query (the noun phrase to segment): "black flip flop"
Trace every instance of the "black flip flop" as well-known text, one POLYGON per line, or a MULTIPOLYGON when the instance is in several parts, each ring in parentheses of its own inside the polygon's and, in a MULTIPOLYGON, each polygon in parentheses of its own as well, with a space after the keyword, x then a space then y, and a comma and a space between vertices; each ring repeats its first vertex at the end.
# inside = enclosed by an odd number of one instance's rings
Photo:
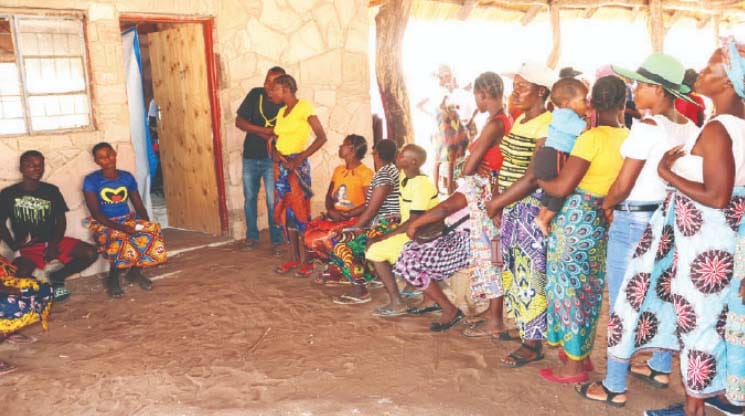
POLYGON ((655 388, 664 389, 668 387, 670 383, 664 383, 656 380, 656 376, 665 375, 669 376, 670 373, 659 372, 654 370, 647 364, 645 364, 651 373, 648 375, 636 373, 629 368, 629 374, 636 378, 644 381, 648 383, 655 388))
POLYGON ((524 366, 530 363, 542 360, 545 356, 542 352, 542 346, 534 347, 524 343, 522 343, 520 348, 523 348, 530 351, 536 355, 531 359, 527 358, 517 354, 517 351, 510 353, 506 358, 511 358, 514 362, 514 364, 504 363, 506 362, 500 362, 500 366, 508 368, 519 368, 524 366))
POLYGON ((459 322, 465 317, 464 313, 459 309, 456 314, 452 320, 444 323, 437 322, 433 322, 430 327, 430 331, 435 332, 444 332, 448 330, 459 322))
POLYGON ((425 307, 414 307, 407 309, 407 313, 413 315, 421 315, 433 312, 440 311, 441 309, 440 305, 436 303, 435 303, 425 307))
POLYGON ((575 389, 579 395, 585 399, 593 401, 599 401, 604 402, 609 405, 615 407, 620 408, 625 406, 626 402, 616 402, 612 400, 618 396, 626 393, 625 391, 621 393, 616 393, 612 392, 605 387, 602 382, 590 382, 575 386, 575 389), (588 392, 589 388, 596 384, 599 384, 605 392, 606 396, 604 400, 595 398, 588 396, 588 392))

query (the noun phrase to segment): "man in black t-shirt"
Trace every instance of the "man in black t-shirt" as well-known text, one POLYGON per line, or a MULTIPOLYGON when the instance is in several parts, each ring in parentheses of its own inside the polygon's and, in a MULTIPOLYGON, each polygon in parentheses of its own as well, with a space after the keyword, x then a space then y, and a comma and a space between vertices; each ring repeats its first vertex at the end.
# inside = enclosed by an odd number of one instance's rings
POLYGON ((27 277, 51 267, 55 269, 48 276, 53 287, 55 301, 64 301, 70 294, 64 286, 64 279, 87 268, 95 261, 98 255, 94 246, 73 238, 65 237, 67 206, 57 186, 40 181, 44 173, 44 156, 39 152, 31 149, 20 156, 20 170, 23 176, 23 181, 0 191, 0 238, 14 251, 20 251, 20 256, 13 261, 19 276, 27 277), (5 223, 9 218, 12 234, 5 223))
POLYGON ((263 177, 266 201, 268 224, 274 254, 278 255, 279 244, 283 243, 283 238, 280 228, 275 225, 272 214, 274 209, 274 170, 272 158, 268 150, 268 145, 280 106, 269 100, 267 92, 276 77, 285 74, 284 68, 274 67, 267 72, 263 88, 259 87, 252 89, 244 99, 237 112, 236 127, 246 132, 243 150, 243 171, 244 207, 246 222, 246 241, 243 250, 253 250, 258 246, 259 232, 257 225, 257 199, 260 188, 260 183, 263 177))

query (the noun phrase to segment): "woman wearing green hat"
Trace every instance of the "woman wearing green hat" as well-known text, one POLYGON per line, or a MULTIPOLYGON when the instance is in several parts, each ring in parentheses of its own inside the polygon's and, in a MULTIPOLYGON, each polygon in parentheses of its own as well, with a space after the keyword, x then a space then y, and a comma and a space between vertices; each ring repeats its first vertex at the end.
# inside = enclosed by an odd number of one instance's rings
MULTIPOLYGON (((635 352, 646 350, 680 351, 681 372, 686 394, 686 405, 666 409, 646 411, 647 416, 673 415, 704 416, 704 402, 720 407, 728 405, 717 398, 731 384, 731 400, 739 405, 744 403, 745 375, 744 355, 740 348, 745 341, 745 308, 743 302, 744 290, 739 290, 742 273, 732 274, 736 263, 741 263, 741 256, 735 255, 739 232, 745 235, 742 219, 745 213, 745 95, 743 89, 743 61, 736 48, 715 51, 693 88, 713 101, 716 115, 684 146, 677 146, 665 153, 658 164, 658 174, 671 188, 665 200, 655 212, 636 249, 625 275, 619 297, 609 318, 608 331, 608 353, 619 360, 628 361, 635 352), (729 53, 730 63, 724 61, 729 53)), ((742 413, 742 408, 735 408, 733 414, 742 413)), ((657 81, 645 73, 646 78, 657 81)))
MULTIPOLYGON (((686 140, 698 133, 698 127, 675 109, 676 94, 685 89, 681 86, 685 71, 683 65, 669 55, 653 54, 643 63, 639 72, 627 70, 613 66, 613 70, 636 83, 634 93, 637 109, 649 112, 642 120, 633 124, 629 136, 620 148, 621 154, 624 158, 621 170, 605 198, 602 206, 608 217, 613 219, 608 234, 607 256, 605 268, 611 312, 620 291, 620 287, 636 246, 654 212, 666 196, 666 185, 657 173, 657 165, 666 151, 678 145, 685 144, 686 140), (665 85, 641 74, 652 74, 652 78, 663 81, 665 85)), ((582 397, 592 400, 604 401, 613 406, 620 407, 626 404, 626 380, 629 369, 628 363, 609 356, 606 377, 602 382, 585 383, 576 389, 582 397)), ((656 351, 648 362, 631 366, 631 374, 648 382, 657 388, 668 387, 671 369, 672 353, 668 351, 656 351)))

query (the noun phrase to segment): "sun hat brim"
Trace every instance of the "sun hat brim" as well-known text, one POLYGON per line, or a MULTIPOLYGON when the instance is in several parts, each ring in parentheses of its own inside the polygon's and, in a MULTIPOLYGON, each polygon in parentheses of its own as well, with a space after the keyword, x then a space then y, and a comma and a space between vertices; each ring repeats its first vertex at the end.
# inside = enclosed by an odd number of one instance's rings
POLYGON ((641 82, 654 85, 658 85, 676 97, 697 105, 699 105, 687 95, 692 90, 687 86, 681 83, 678 89, 668 87, 660 83, 642 75, 637 72, 621 67, 615 65, 611 65, 611 69, 617 74, 624 78, 641 82))

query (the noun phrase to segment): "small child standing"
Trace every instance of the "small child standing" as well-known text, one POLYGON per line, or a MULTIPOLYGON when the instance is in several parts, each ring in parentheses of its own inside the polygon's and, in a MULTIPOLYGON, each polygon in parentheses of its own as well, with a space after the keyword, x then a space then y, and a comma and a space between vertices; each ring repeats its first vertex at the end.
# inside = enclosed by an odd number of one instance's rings
MULTIPOLYGON (((588 126, 584 117, 588 109, 587 101, 588 89, 581 81, 571 78, 558 80, 553 86, 551 92, 551 100, 556 107, 552 114, 552 119, 545 145, 537 150, 534 157, 535 177, 541 180, 550 180, 557 177, 564 165, 570 153, 579 134, 588 126)), ((542 206, 534 222, 544 235, 548 236, 551 220, 562 207, 565 198, 554 197, 544 192, 541 202, 542 206)))

